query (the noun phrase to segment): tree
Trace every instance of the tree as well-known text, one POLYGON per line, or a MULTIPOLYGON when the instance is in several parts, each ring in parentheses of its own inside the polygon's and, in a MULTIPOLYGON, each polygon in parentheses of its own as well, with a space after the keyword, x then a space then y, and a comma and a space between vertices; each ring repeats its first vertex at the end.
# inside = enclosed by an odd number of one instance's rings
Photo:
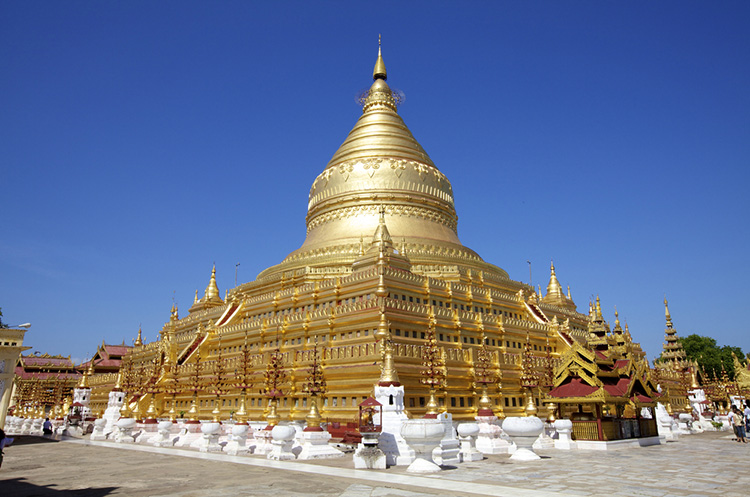
POLYGON ((2 315, 2 310, 0 307, 0 328, 8 328, 8 325, 4 323, 3 323, 2 319, 3 313, 2 315))
POLYGON ((727 346, 727 345, 719 347, 715 339, 694 334, 679 339, 685 351, 688 359, 697 361, 700 367, 705 370, 706 374, 710 377, 721 377, 722 364, 730 379, 734 380, 735 374, 732 353, 741 359, 745 357, 740 347, 727 346))

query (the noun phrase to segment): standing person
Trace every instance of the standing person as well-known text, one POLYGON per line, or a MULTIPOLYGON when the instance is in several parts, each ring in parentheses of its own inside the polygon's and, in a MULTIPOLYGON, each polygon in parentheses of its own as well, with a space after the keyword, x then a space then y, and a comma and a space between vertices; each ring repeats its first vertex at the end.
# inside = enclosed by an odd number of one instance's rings
POLYGON ((738 442, 747 443, 745 436, 745 423, 744 416, 737 406, 733 406, 732 411, 734 415, 732 418, 736 433, 738 438, 738 442))
POLYGON ((734 432, 735 436, 736 437, 732 440, 739 441, 739 437, 738 432, 735 421, 737 416, 735 410, 736 408, 733 406, 728 409, 727 415, 727 419, 734 432))
POLYGON ((744 414, 746 427, 746 437, 750 431, 750 401, 746 401, 746 405, 744 410, 744 414))

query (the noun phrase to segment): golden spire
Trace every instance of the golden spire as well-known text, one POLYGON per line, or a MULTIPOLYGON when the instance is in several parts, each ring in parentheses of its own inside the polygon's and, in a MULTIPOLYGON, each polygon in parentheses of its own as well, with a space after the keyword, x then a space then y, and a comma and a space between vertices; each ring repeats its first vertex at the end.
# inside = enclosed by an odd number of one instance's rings
POLYGON ((601 310, 600 299, 598 295, 597 294, 596 300, 596 304, 595 308, 596 312, 596 319, 599 321, 603 320, 602 312, 601 310))
POLYGON ((386 247, 392 247, 392 239, 385 222, 385 207, 381 205, 379 209, 379 221, 378 226, 373 236, 372 245, 383 245, 386 247))
POLYGON ((567 298, 572 301, 571 293, 570 291, 570 287, 568 284, 567 289, 567 298))
POLYGON ((619 329, 620 327, 619 314, 615 305, 615 329, 619 329))
POLYGON ((195 293, 195 295, 193 304, 197 304, 199 301, 198 295, 198 291, 196 288, 195 293))
POLYGON ((378 56, 374 67, 373 76, 373 80, 381 79, 385 81, 387 78, 386 68, 382 57, 381 46, 381 36, 379 33, 378 42, 378 56))
POLYGON ((120 391, 122 390, 122 386, 123 378, 122 368, 121 367, 118 371, 117 377, 115 385, 113 389, 115 391, 120 391))
POLYGON ((216 283, 216 274, 215 263, 213 266, 211 275, 209 283, 205 291, 204 298, 204 302, 221 301, 221 299, 218 287, 216 283))
POLYGON ((665 312, 666 322, 668 327, 672 327, 672 322, 670 312, 668 306, 668 302, 666 296, 664 298, 665 312))
POLYGON ((385 316, 384 311, 381 307, 380 318, 380 323, 375 337, 381 340, 381 353, 382 357, 381 370, 381 374, 378 383, 379 386, 400 385, 398 376, 393 359, 393 346, 388 322, 385 316))
POLYGON ((93 363, 93 358, 92 356, 90 365, 89 366, 84 372, 78 385, 77 388, 81 389, 86 388, 86 389, 90 388, 88 382, 88 377, 90 373, 91 369, 91 363, 93 363))
POLYGON ((134 343, 134 346, 139 346, 143 345, 142 338, 142 332, 140 324, 137 337, 134 343))
POLYGON ((550 270, 550 278, 549 282, 547 286, 547 293, 544 300, 554 300, 560 302, 564 302, 564 295, 560 284, 556 276, 555 267, 553 261, 551 261, 550 270))

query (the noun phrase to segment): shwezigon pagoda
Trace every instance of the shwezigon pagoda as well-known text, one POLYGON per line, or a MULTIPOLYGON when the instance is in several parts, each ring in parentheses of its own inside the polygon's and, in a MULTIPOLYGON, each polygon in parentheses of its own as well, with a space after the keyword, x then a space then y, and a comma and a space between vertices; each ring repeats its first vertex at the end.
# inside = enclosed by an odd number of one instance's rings
MULTIPOLYGON (((552 388, 552 368, 575 342, 587 343, 593 308, 590 303, 588 315, 578 312, 569 292, 564 292, 552 267, 545 294, 510 278, 504 270, 487 262, 459 241, 452 186, 409 130, 397 111, 398 95, 390 90, 384 62, 379 50, 370 90, 362 97, 363 111, 352 130, 311 186, 306 222, 307 234, 303 244, 276 265, 261 272, 255 280, 228 290, 222 300, 214 269, 202 298, 197 294, 186 316, 180 317, 175 306, 157 341, 142 344, 140 334, 118 373, 91 375, 91 412, 104 412, 111 390, 127 392, 126 407, 142 418, 252 419, 304 420, 311 409, 310 392, 319 394, 320 418, 330 421, 352 421, 357 415, 359 404, 373 394, 373 385, 384 381, 405 386, 404 406, 412 417, 447 410, 457 419, 473 419, 481 408, 509 416, 522 416, 530 400, 540 406, 541 389, 533 390, 524 380, 524 365, 536 373, 538 387, 552 388), (316 368, 324 382, 311 390, 310 370, 316 368), (269 385, 269 364, 278 369, 269 385)), ((637 344, 632 344, 638 357, 644 357, 637 344)))

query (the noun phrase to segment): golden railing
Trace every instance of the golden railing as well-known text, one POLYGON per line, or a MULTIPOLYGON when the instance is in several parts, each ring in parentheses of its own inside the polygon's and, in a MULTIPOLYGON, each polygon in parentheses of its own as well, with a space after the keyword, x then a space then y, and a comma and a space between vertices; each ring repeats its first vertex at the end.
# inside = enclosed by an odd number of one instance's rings
POLYGON ((573 428, 573 440, 599 440, 597 421, 592 421, 572 420, 573 428))
POLYGON ((656 436, 658 432, 655 419, 615 418, 617 419, 587 420, 573 420, 573 438, 576 440, 591 440, 595 441, 600 440, 607 441, 647 437, 656 436), (599 422, 601 425, 601 439, 599 435, 599 422))

